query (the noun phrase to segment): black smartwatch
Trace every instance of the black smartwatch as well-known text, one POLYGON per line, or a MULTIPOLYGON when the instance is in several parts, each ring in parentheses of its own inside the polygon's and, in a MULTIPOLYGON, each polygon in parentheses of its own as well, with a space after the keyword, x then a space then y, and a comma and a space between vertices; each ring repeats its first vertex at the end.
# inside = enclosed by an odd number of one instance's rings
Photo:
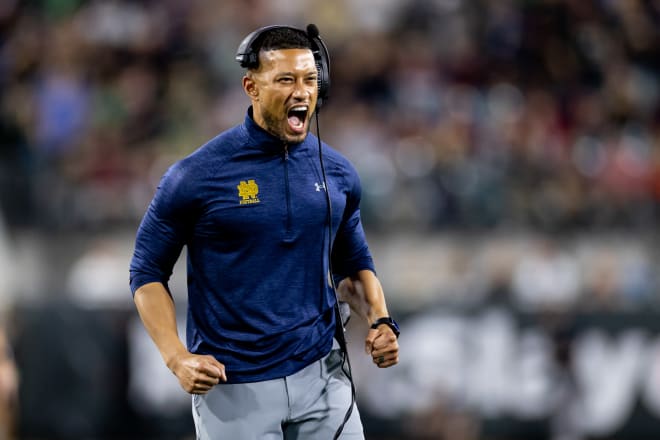
POLYGON ((383 317, 376 320, 371 326, 372 329, 376 329, 379 325, 384 324, 389 326, 392 330, 398 339, 400 332, 400 330, 398 325, 394 319, 388 316, 387 317, 383 317))

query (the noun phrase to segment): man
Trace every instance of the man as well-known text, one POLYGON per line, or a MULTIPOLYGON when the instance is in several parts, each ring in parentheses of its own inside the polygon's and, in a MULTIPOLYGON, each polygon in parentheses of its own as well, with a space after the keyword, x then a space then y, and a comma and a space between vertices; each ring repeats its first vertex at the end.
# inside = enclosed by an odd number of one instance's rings
POLYGON ((330 439, 341 431, 341 438, 364 438, 358 411, 352 406, 350 378, 345 375, 340 349, 343 335, 335 320, 336 299, 329 267, 336 279, 344 279, 338 288, 355 310, 371 324, 364 346, 376 365, 384 369, 398 363, 397 328, 389 316, 381 286, 376 276, 359 216, 360 184, 355 170, 345 158, 326 145, 322 146, 324 168, 319 159, 319 139, 309 132, 310 119, 317 105, 319 81, 313 38, 300 29, 278 26, 260 30, 247 49, 255 56, 241 82, 251 104, 243 124, 227 130, 173 166, 165 174, 139 228, 131 268, 131 287, 140 317, 166 363, 185 390, 193 395, 193 413, 198 439, 330 439), (184 245, 188 251, 188 287, 187 348, 181 343, 176 330, 175 308, 166 283, 184 245), (328 227, 332 227, 332 259, 330 255, 328 227))

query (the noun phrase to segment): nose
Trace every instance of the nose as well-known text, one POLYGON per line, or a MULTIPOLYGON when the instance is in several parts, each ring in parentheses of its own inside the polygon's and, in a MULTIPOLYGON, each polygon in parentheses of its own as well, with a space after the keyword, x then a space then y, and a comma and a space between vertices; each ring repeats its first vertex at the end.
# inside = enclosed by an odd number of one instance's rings
POLYGON ((310 97, 311 93, 310 88, 304 81, 305 80, 299 79, 301 80, 296 81, 292 96, 297 99, 301 100, 305 100, 310 97))

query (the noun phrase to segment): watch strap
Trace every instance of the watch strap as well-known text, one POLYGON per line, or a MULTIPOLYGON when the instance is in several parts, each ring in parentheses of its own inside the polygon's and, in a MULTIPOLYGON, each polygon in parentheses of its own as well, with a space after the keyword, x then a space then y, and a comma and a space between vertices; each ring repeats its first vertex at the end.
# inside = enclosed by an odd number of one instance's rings
POLYGON ((392 317, 388 316, 386 317, 382 317, 378 319, 370 326, 372 329, 376 329, 379 326, 383 324, 388 325, 392 330, 395 334, 398 339, 400 332, 400 331, 397 323, 396 323, 392 317))

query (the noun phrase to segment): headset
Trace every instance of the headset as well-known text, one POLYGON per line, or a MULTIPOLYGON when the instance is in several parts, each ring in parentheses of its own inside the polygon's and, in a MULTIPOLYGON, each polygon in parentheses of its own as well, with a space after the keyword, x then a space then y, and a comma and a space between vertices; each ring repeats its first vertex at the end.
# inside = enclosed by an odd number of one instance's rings
POLYGON ((258 57, 259 53, 261 38, 264 34, 275 29, 282 28, 287 28, 300 32, 308 37, 311 44, 317 71, 317 76, 318 96, 316 110, 319 110, 322 105, 326 102, 329 96, 330 82, 330 62, 329 53, 327 47, 319 35, 319 30, 315 24, 309 24, 305 30, 290 26, 278 25, 273 25, 260 28, 247 35, 239 45, 235 58, 242 67, 250 69, 258 67, 259 63, 258 57))
MULTIPOLYGON (((331 244, 332 240, 332 209, 323 158, 318 115, 321 106, 328 100, 330 85, 330 60, 327 47, 321 38, 317 26, 309 23, 305 30, 290 26, 274 25, 260 28, 247 35, 239 45, 235 58, 243 68, 257 68, 259 64, 258 58, 260 47, 261 37, 267 32, 280 28, 288 28, 302 33, 309 39, 317 71, 317 81, 318 93, 316 109, 316 125, 319 159, 325 190, 327 209, 328 239, 331 244)), ((356 398, 356 391, 352 373, 345 335, 347 318, 342 313, 333 276, 329 276, 331 286, 335 294, 336 301, 334 310, 337 327, 336 335, 344 356, 341 367, 351 383, 351 403, 345 414, 343 421, 335 433, 333 439, 338 439, 351 415, 356 398)), ((331 259, 332 246, 330 245, 328 251, 329 273, 333 273, 331 259)))

